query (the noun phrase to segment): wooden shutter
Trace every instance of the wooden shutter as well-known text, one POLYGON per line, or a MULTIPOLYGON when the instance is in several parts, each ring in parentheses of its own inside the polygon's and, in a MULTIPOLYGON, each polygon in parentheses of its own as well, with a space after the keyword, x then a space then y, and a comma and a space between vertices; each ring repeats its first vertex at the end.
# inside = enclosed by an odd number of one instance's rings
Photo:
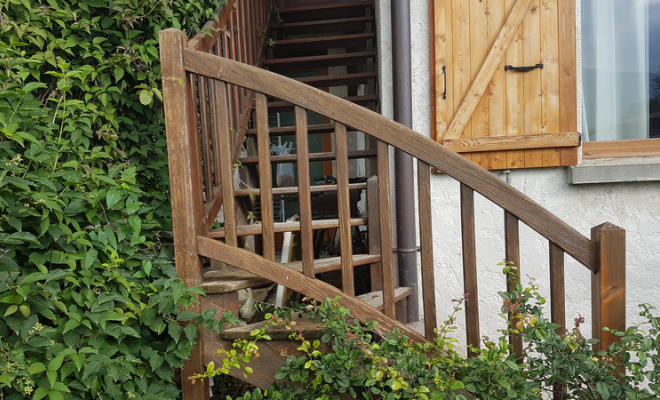
POLYGON ((576 74, 575 0, 429 0, 431 25, 431 70, 433 135, 438 142, 462 154, 487 169, 523 168, 576 165, 579 140, 577 131, 576 74), (543 63, 543 67, 519 73, 511 68, 505 72, 505 66, 532 66, 543 63))

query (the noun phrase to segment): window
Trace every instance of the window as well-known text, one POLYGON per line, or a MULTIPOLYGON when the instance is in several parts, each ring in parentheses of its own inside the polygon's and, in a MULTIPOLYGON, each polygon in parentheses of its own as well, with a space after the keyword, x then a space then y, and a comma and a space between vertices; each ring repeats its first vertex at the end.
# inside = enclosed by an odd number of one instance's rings
POLYGON ((583 103, 583 152, 586 158, 660 155, 660 0, 582 0, 582 31, 583 103))

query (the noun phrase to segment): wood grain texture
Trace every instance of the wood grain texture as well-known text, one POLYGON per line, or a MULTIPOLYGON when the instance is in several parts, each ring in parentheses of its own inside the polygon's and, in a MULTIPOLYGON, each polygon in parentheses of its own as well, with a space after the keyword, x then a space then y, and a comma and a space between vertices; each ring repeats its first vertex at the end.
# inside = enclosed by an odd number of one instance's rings
POLYGON ((643 157, 660 156, 660 138, 655 139, 628 140, 612 141, 584 142, 582 150, 584 159, 614 158, 637 157, 643 157))
POLYGON ((453 74, 453 36, 452 1, 446 1, 436 2, 429 2, 429 19, 433 24, 430 30, 430 41, 434 57, 430 57, 431 65, 430 70, 432 74, 431 80, 436 90, 431 90, 432 101, 435 98, 432 116, 432 128, 432 138, 437 141, 443 139, 454 113, 454 97, 453 81, 447 78, 446 74, 453 74), (445 92, 445 97, 441 96, 445 92))
MULTIPOLYGON (((541 111, 543 106, 542 99, 541 77, 543 73, 543 69, 537 69, 523 73, 523 78, 524 106, 523 110, 524 116, 524 124, 523 129, 525 134, 541 132, 541 111)), ((540 0, 532 0, 528 8, 523 24, 523 65, 534 65, 540 62, 541 54, 541 33, 542 35, 540 12, 540 0)), ((525 153, 525 167, 530 168, 543 166, 543 150, 527 150, 525 153)))
MULTIPOLYGON (((524 101, 523 90, 524 86, 523 79, 524 74, 513 73, 505 74, 506 91, 505 110, 505 135, 513 137, 524 134, 524 115, 523 111, 524 101)), ((523 65, 523 28, 521 24, 517 29, 506 53, 505 62, 506 65, 523 65)), ((524 151, 507 151, 506 156, 508 168, 519 168, 524 167, 524 151)), ((516 0, 505 0, 505 7, 508 13, 513 7, 516 0)))
POLYGON ((300 107, 296 107, 295 112, 297 155, 298 183, 298 192, 300 212, 300 225, 302 253, 303 273, 309 277, 314 277, 314 251, 313 244, 312 215, 310 185, 309 148, 307 130, 307 116, 305 110, 300 107))
MULTIPOLYGON (((494 73, 486 92, 488 101, 488 120, 489 124, 488 137, 506 135, 506 72, 504 71, 505 61, 503 56, 500 62, 494 73)), ((498 32, 508 14, 505 4, 505 0, 489 0, 489 4, 488 11, 489 15, 488 22, 488 43, 492 43, 495 39, 498 32)), ((497 151, 487 155, 489 169, 503 169, 507 168, 507 153, 504 151, 497 151)), ((509 47, 513 44, 516 35, 515 32, 509 47)), ((505 57, 507 53, 505 50, 505 57)))
MULTIPOLYGON (((237 224, 236 209, 234 193, 234 163, 230 146, 218 146, 220 149, 220 173, 223 195, 224 227, 225 237, 225 241, 229 246, 237 246, 237 224)), ((219 81, 213 81, 214 91, 214 112, 219 123, 219 130, 218 135, 221 143, 231 143, 232 134, 229 123, 228 100, 228 92, 226 83, 219 81)))
POLYGON ((606 327, 615 330, 626 331, 626 243, 625 230, 609 223, 605 223, 591 229, 592 239, 597 246, 599 259, 599 267, 597 272, 592 273, 592 312, 593 328, 592 337, 600 340, 600 344, 594 345, 594 349, 607 349, 609 344, 620 339, 609 332, 603 332, 601 328, 606 327))
MULTIPOLYGON (((451 138, 450 133, 455 122, 459 116, 458 112, 461 108, 461 104, 468 94, 473 78, 471 70, 470 53, 471 40, 470 31, 469 3, 461 0, 452 0, 452 36, 454 40, 452 47, 452 65, 448 67, 451 72, 448 77, 452 82, 453 99, 452 110, 452 119, 448 123, 447 130, 442 138, 451 138)), ((467 138, 471 138, 472 127, 468 119, 464 119, 464 124, 458 137, 463 136, 467 138)), ((471 156, 466 157, 471 160, 471 156)))
MULTIPOLYGON (((172 208, 181 211, 173 214, 173 232, 175 243, 175 264, 178 276, 187 287, 198 286, 202 280, 202 265, 197 253, 197 235, 201 233, 200 221, 203 208, 201 185, 195 181, 195 176, 201 179, 200 166, 195 163, 196 159, 194 152, 198 150, 197 133, 194 122, 190 120, 196 115, 191 108, 191 87, 182 63, 184 49, 187 45, 187 39, 181 31, 167 28, 159 33, 161 57, 161 70, 163 86, 165 119, 166 123, 169 164, 171 169, 170 174, 172 208)), ((188 375, 204 372, 203 343, 200 333, 197 345, 184 365, 182 373, 188 375)), ((198 400, 205 400, 208 393, 208 386, 206 382, 195 386, 188 380, 182 380, 182 389, 187 399, 198 400)), ((201 311, 199 304, 192 306, 191 311, 201 311)))
MULTIPOLYGON (((466 324, 466 332, 467 344, 476 348, 480 347, 479 305, 478 286, 476 259, 475 227, 474 208, 474 190, 465 184, 461 183, 460 188, 462 249, 464 284, 466 324)), ((469 355, 475 355, 470 350, 469 355)))
MULTIPOLYGON (((558 22, 559 26, 558 39, 560 44, 559 63, 559 83, 560 93, 559 122, 560 130, 566 132, 577 131, 577 73, 576 68, 577 62, 576 57, 576 8, 574 0, 557 0, 558 10, 558 22)), ((577 165, 577 148, 573 149, 565 149, 561 150, 561 161, 562 165, 577 165)))
POLYGON ((263 256, 270 261, 275 261, 275 255, 274 218, 273 208, 272 175, 270 157, 270 139, 268 129, 268 119, 267 100, 265 95, 258 93, 256 96, 256 113, 255 111, 257 135, 257 149, 259 156, 259 171, 260 193, 262 236, 263 256))
MULTIPOLYGON (((289 221, 281 223, 274 223, 274 233, 289 232, 297 232, 301 231, 301 223, 297 221, 289 221)), ((262 234, 263 230, 262 226, 259 224, 252 224, 250 225, 237 225, 237 235, 242 236, 257 235, 262 234)), ((339 226, 339 219, 321 219, 321 220, 312 220, 312 230, 336 228, 339 226)), ((214 238, 225 238, 225 233, 224 228, 207 232, 207 237, 214 238)), ((351 226, 360 226, 367 225, 367 218, 351 218, 350 220, 351 226)))
POLYGON ((211 144, 209 133, 208 99, 207 94, 207 80, 202 76, 198 76, 196 81, 197 91, 197 96, 193 96, 193 100, 196 100, 197 106, 192 107, 199 110, 199 123, 201 138, 203 173, 204 171, 204 186, 206 198, 206 202, 212 202, 214 194, 213 188, 214 184, 212 165, 211 144))
MULTIPOLYGON (((559 55, 559 39, 558 35, 559 27, 558 17, 557 0, 540 0, 540 16, 542 31, 540 48, 541 54, 541 61, 544 66, 541 76, 542 110, 541 108, 541 132, 546 133, 561 132, 559 124, 560 106, 559 55)), ((561 158, 560 149, 553 147, 542 150, 543 166, 556 166, 561 164, 561 158)), ((580 145, 577 142, 575 146, 580 145)))
POLYGON ((378 198, 380 215, 379 216, 381 258, 383 287, 384 311, 385 315, 391 318, 395 318, 395 310, 394 291, 395 283, 392 247, 392 227, 391 216, 390 185, 389 150, 388 145, 384 142, 378 141, 377 145, 378 159, 378 198))
POLYGON ((284 100, 321 114, 363 132, 403 150, 471 187, 496 204, 510 211, 527 225, 558 245, 577 260, 593 271, 596 267, 596 254, 594 245, 589 239, 556 217, 532 200, 498 178, 441 145, 401 125, 394 123, 382 116, 313 88, 308 87, 292 80, 263 70, 191 50, 184 50, 184 65, 190 71, 212 77, 227 80, 284 100))
MULTIPOLYGON (((508 290, 515 289, 516 284, 520 283, 521 270, 520 261, 520 249, 519 226, 519 220, 511 213, 505 211, 504 219, 505 247, 505 261, 514 265, 517 269, 515 273, 507 274, 508 290)), ((522 335, 511 333, 509 335, 509 341, 513 348, 513 351, 517 356, 518 361, 522 361, 523 347, 522 335)), ((517 321, 515 318, 515 313, 509 312, 510 329, 515 329, 515 325, 517 321)))
POLYGON ((339 304, 351 310, 352 316, 369 321, 379 320, 376 330, 379 334, 385 334, 396 328, 416 342, 424 343, 428 341, 423 336, 392 318, 384 315, 372 307, 354 297, 346 296, 338 289, 324 282, 306 276, 299 272, 291 270, 281 264, 269 261, 260 256, 242 249, 230 247, 223 243, 200 235, 198 239, 198 251, 200 255, 218 260, 252 273, 260 275, 276 283, 284 286, 310 297, 321 301, 326 298, 340 297, 339 304))
POLYGON ((354 281, 354 275, 352 259, 353 252, 350 219, 351 213, 350 204, 349 181, 348 150, 348 144, 346 128, 342 123, 335 123, 335 145, 337 156, 336 163, 338 192, 337 190, 340 244, 342 264, 342 289, 345 294, 352 296, 355 294, 354 281))
MULTIPOLYGON (((310 187, 310 192, 313 193, 337 192, 337 185, 315 185, 310 187)), ((284 187, 280 188, 271 188, 273 195, 294 194, 298 194, 298 187, 284 187)), ((236 196, 258 196, 262 192, 257 188, 249 188, 247 189, 240 189, 235 192, 236 196)), ((365 190, 367 187, 367 183, 356 183, 352 184, 349 184, 349 191, 365 190)))
POLYGON ((576 132, 568 132, 564 133, 541 134, 533 135, 505 136, 498 136, 483 138, 461 139, 453 140, 451 139, 442 141, 443 145, 459 153, 482 151, 486 152, 502 150, 523 149, 541 149, 549 147, 573 147, 579 145, 580 135, 576 132))
POLYGON ((444 138, 447 139, 455 139, 460 138, 464 127, 466 126, 473 112, 484 93, 486 88, 492 77, 515 33, 518 27, 522 22, 529 5, 532 0, 517 0, 505 22, 478 73, 474 79, 471 86, 453 120, 444 138))
MULTIPOLYGON (((378 310, 383 310, 383 291, 374 291, 357 296, 356 298, 361 300, 378 310)), ((395 302, 399 302, 410 296, 413 292, 413 289, 409 287, 396 287, 395 289, 394 296, 395 302)), ((432 339, 427 337, 430 341, 432 339)))
POLYGON ((418 161, 417 172, 418 170, 418 186, 420 245, 421 271, 422 289, 425 335, 427 339, 431 340, 437 335, 434 331, 437 327, 437 317, 435 303, 436 299, 433 252, 432 200, 431 200, 430 177, 430 166, 422 161, 418 161))
MULTIPOLYGON (((369 254, 374 255, 381 255, 380 228, 380 217, 378 197, 378 180, 377 176, 371 176, 367 182, 367 215, 369 223, 368 228, 369 254)), ((371 264, 370 268, 371 286, 371 291, 377 291, 382 290, 383 285, 382 270, 382 264, 379 262, 371 264)))
POLYGON ((555 331, 562 336, 566 334, 565 286, 564 267, 564 253, 561 248, 550 242, 549 254, 550 266, 550 292, 551 314, 551 322, 561 326, 555 331))

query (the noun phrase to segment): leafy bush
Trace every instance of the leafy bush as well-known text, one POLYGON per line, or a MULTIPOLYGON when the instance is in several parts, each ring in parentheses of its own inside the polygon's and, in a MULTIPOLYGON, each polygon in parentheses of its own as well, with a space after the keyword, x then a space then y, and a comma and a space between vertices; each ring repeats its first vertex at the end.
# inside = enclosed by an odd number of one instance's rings
POLYGON ((46 1, 10 0, 1 3, 0 39, 0 399, 19 399, 32 394, 35 398, 175 398, 179 394, 172 374, 190 354, 199 327, 189 321, 204 323, 207 328, 219 328, 209 312, 202 316, 180 309, 191 304, 199 290, 186 290, 176 276, 173 260, 165 139, 159 84, 158 30, 171 26, 195 32, 214 13, 218 0, 132 0, 46 1))
MULTIPOLYGON (((591 346, 597 341, 584 339, 579 332, 580 317, 576 321, 576 327, 564 335, 554 332, 559 326, 549 322, 543 314, 542 306, 545 302, 533 281, 527 289, 517 284, 515 289, 500 294, 504 302, 502 313, 513 313, 514 333, 521 333, 526 344, 522 361, 518 363, 507 338, 507 329, 495 343, 484 337, 483 349, 472 349, 476 356, 465 359, 454 348, 457 339, 451 337, 456 312, 460 310, 463 299, 458 300, 454 312, 439 329, 437 339, 431 344, 414 343, 395 331, 383 338, 375 337, 372 330, 375 323, 364 323, 351 319, 348 311, 330 300, 301 309, 281 312, 267 323, 286 321, 295 312, 326 323, 322 340, 311 342, 298 333, 292 335, 292 339, 300 341, 299 355, 290 355, 275 377, 280 380, 264 392, 258 389, 244 395, 241 399, 339 398, 339 394, 349 394, 355 398, 412 399, 463 399, 470 397, 493 399, 537 399, 561 390, 567 399, 657 399, 660 395, 660 359, 657 352, 660 347, 660 318, 652 316, 650 306, 643 304, 641 314, 646 320, 645 326, 634 326, 623 332, 614 332, 622 341, 610 345, 609 349, 594 354, 591 346)), ((226 373, 228 366, 242 367, 241 354, 234 354, 219 370, 209 371, 204 376, 226 373)), ((237 347, 248 349, 253 355, 255 343, 250 347, 243 343, 237 347)), ((259 329, 252 334, 263 340, 264 331, 259 329)), ((505 267, 506 272, 511 272, 513 267, 505 267)))

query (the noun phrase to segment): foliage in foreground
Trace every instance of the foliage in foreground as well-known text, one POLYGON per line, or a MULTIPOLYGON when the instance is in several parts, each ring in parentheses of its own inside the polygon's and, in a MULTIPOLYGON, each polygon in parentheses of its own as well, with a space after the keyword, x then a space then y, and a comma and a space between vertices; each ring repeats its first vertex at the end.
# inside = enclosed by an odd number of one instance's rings
MULTIPOLYGON (((513 333, 521 333, 526 344, 522 363, 517 363, 507 339, 508 330, 495 342, 484 337, 483 349, 472 349, 477 355, 466 359, 454 350, 456 339, 449 336, 454 330, 454 317, 464 299, 458 300, 454 312, 439 329, 436 341, 431 344, 414 343, 395 331, 381 339, 373 335, 374 323, 364 323, 350 318, 349 312, 332 299, 272 317, 269 324, 290 320, 291 315, 296 312, 325 323, 324 335, 320 341, 307 341, 300 332, 291 337, 300 341, 299 354, 289 356, 275 377, 280 380, 263 393, 258 389, 240 399, 331 399, 345 393, 355 398, 413 399, 464 399, 468 396, 489 399, 537 399, 558 390, 563 391, 567 399, 657 399, 660 395, 660 359, 657 352, 660 347, 660 318, 652 316, 650 305, 641 305, 641 315, 646 319, 646 324, 631 327, 625 332, 613 332, 622 339, 605 351, 593 352, 592 346, 596 341, 583 339, 578 328, 582 318, 576 319, 576 328, 562 336, 554 332, 559 326, 549 322, 543 314, 542 306, 545 302, 532 281, 531 287, 523 288, 519 283, 512 291, 500 293, 504 302, 503 313, 512 313, 513 333)), ((246 359, 255 354, 255 343, 237 343, 238 349, 245 349, 247 354, 229 354, 222 367, 214 370, 212 365, 204 376, 226 373, 230 367, 244 367, 246 359)), ((264 330, 252 332, 259 339, 263 339, 264 330)), ((510 272, 512 267, 506 267, 505 272, 510 272)))
POLYGON ((153 399, 176 398, 179 394, 173 373, 189 355, 197 334, 196 321, 217 329, 208 312, 202 315, 180 310, 192 303, 198 291, 184 289, 174 270, 168 190, 166 147, 158 77, 160 73, 157 34, 160 29, 172 26, 194 32, 211 17, 218 4, 217 0, 90 0, 80 1, 46 0, 7 0, 0 2, 0 262, 0 399, 118 398, 153 399))

